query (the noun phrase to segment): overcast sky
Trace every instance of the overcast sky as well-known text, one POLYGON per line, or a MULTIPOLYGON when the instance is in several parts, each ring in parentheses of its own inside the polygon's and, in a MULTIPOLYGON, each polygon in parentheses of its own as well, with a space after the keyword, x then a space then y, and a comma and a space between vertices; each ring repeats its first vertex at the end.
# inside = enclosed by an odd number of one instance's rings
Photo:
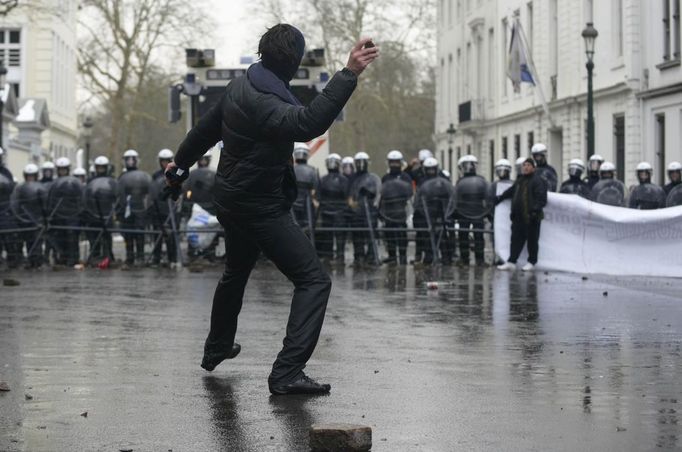
POLYGON ((214 31, 215 41, 211 45, 215 48, 217 64, 221 66, 230 66, 239 62, 239 57, 243 55, 253 55, 257 47, 258 39, 264 30, 265 25, 262 18, 257 17, 249 12, 252 2, 244 0, 212 0, 212 10, 216 12, 214 18, 218 29, 214 31))

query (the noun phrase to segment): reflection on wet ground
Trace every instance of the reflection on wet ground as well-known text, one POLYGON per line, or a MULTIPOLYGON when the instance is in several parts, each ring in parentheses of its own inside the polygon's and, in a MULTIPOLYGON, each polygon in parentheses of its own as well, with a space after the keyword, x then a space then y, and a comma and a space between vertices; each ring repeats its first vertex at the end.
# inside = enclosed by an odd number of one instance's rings
POLYGON ((201 273, 142 270, 138 272, 44 272, 8 274, 22 283, 17 287, 3 287, 0 296, 0 380, 7 381, 12 391, 0 394, 0 450, 300 450, 307 450, 307 429, 314 422, 347 422, 371 425, 374 430, 374 450, 617 450, 682 449, 678 400, 682 394, 682 307, 679 280, 593 277, 556 273, 531 275, 502 273, 487 269, 381 267, 377 269, 331 268, 334 287, 320 344, 307 370, 312 376, 333 384, 331 396, 275 398, 268 395, 266 378, 283 336, 291 289, 288 282, 266 263, 255 271, 247 290, 238 338, 244 348, 239 358, 207 374, 199 366, 218 269, 201 273), (436 281, 439 289, 427 290, 427 283, 436 281))

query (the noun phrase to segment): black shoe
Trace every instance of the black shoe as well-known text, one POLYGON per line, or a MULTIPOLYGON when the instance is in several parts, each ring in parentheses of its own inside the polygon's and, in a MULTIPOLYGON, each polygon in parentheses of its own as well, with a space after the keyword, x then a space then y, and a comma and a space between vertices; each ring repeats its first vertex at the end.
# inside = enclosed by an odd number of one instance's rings
POLYGON ((239 344, 235 343, 229 351, 225 352, 210 353, 204 352, 204 356, 202 360, 201 367, 208 371, 214 370, 216 366, 226 359, 232 359, 236 357, 241 351, 241 347, 239 344))
POLYGON ((282 386, 274 386, 269 384, 269 389, 272 395, 278 395, 309 394, 311 395, 318 394, 326 394, 330 392, 331 388, 330 384, 322 384, 318 383, 304 374, 300 378, 292 383, 282 386))

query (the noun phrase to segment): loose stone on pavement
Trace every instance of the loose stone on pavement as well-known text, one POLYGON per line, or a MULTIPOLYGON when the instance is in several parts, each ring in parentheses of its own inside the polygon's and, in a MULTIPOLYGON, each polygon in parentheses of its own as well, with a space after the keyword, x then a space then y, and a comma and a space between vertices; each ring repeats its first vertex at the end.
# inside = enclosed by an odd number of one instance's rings
POLYGON ((310 429, 310 449, 314 452, 366 451, 369 451, 372 446, 372 432, 371 427, 351 424, 313 424, 310 429))

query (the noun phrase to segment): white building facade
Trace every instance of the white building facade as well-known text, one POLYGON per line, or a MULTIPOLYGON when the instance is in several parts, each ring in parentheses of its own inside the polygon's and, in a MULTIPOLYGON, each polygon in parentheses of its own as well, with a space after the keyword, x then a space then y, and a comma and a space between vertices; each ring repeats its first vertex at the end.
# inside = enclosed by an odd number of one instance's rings
POLYGON ((12 10, 7 16, 0 18, 0 58, 8 70, 7 82, 25 108, 20 114, 23 121, 13 123, 8 135, 4 134, 3 143, 8 152, 8 167, 18 178, 25 164, 65 156, 75 160, 78 133, 76 96, 77 63, 76 17, 78 5, 77 0, 56 0, 47 2, 36 2, 31 6, 20 6, 12 10), (27 121, 45 129, 40 135, 40 143, 25 142, 28 135, 20 133, 21 128, 27 121), (33 105, 41 105, 41 111, 29 109, 33 105))
POLYGON ((635 181, 634 167, 644 159, 654 165, 654 180, 660 183, 665 179, 665 167, 671 160, 682 160, 682 72, 680 65, 680 0, 438 0, 438 57, 435 137, 436 153, 447 170, 450 166, 450 148, 454 171, 458 156, 471 153, 479 158, 479 173, 492 178, 494 161, 501 158, 514 159, 529 155, 532 144, 541 141, 549 146, 549 162, 561 172, 560 179, 566 179, 567 163, 574 158, 587 159, 587 79, 585 47, 581 33, 587 22, 592 22, 599 33, 596 43, 594 62, 595 151, 616 164, 619 176, 629 184, 635 181), (512 23, 519 17, 536 70, 537 83, 542 87, 551 118, 544 111, 538 87, 524 83, 520 93, 515 93, 506 73, 512 23), (451 123, 456 130, 453 140, 446 132, 451 123))

